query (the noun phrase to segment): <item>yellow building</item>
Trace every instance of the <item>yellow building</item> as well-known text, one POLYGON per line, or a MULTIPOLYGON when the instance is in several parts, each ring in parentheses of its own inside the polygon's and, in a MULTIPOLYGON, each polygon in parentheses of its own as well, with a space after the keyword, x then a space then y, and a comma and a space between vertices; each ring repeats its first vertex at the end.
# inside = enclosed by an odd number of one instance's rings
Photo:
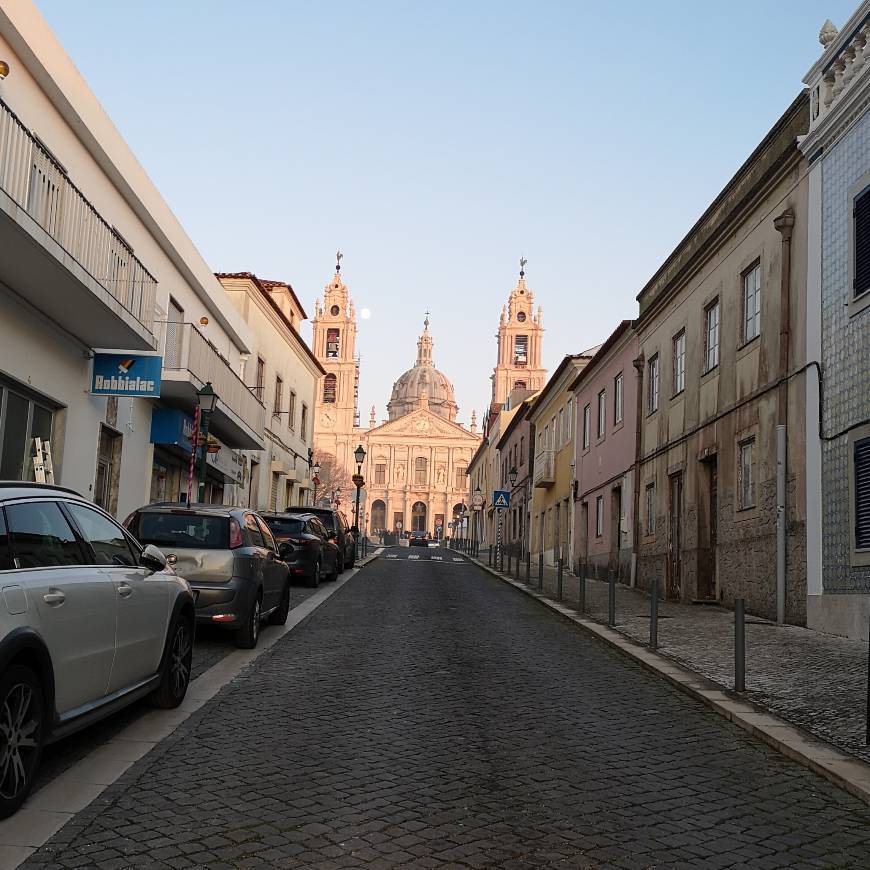
POLYGON ((566 355, 527 413, 535 446, 530 536, 530 549, 533 561, 543 552, 545 565, 555 566, 560 554, 570 565, 571 537, 573 527, 574 437, 574 418, 573 395, 570 388, 576 377, 594 355, 598 347, 579 354, 566 355))

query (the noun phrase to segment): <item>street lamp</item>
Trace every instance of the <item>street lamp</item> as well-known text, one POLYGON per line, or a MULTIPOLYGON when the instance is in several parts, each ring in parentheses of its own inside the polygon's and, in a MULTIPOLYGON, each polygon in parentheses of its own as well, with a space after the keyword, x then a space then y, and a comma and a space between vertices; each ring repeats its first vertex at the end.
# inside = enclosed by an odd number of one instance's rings
POLYGON ((197 501, 204 502, 205 496, 205 479, 207 463, 207 457, 208 433, 211 416, 216 406, 218 397, 213 388, 211 382, 207 382, 197 393, 197 419, 194 432, 192 449, 194 456, 202 443, 202 447, 198 465, 197 482, 197 501))
POLYGON ((516 467, 512 467, 509 472, 508 475, 512 489, 515 486, 518 474, 516 467))
POLYGON ((359 522, 360 494, 364 481, 361 471, 362 465, 365 459, 366 453, 361 443, 354 452, 354 457, 357 464, 357 472, 353 478, 353 482, 356 487, 355 518, 354 526, 355 534, 355 552, 357 551, 359 542, 359 522))

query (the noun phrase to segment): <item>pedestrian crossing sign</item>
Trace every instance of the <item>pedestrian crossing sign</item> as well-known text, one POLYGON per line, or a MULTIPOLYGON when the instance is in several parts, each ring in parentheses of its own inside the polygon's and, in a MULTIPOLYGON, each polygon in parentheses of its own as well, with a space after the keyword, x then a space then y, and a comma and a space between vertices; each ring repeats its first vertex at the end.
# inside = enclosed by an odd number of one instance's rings
POLYGON ((510 501, 510 491, 499 491, 497 490, 493 492, 493 506, 498 509, 504 509, 509 507, 510 501))

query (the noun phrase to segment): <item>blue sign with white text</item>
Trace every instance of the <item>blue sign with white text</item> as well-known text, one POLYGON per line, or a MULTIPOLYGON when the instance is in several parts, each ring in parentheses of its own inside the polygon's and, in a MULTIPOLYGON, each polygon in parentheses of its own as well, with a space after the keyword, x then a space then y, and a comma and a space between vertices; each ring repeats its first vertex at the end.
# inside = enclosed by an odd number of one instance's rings
POLYGON ((97 395, 159 397, 161 384, 162 356, 95 353, 93 361, 91 393, 97 395))
POLYGON ((497 491, 493 491, 493 506, 497 509, 504 509, 509 507, 510 503, 510 491, 497 491))

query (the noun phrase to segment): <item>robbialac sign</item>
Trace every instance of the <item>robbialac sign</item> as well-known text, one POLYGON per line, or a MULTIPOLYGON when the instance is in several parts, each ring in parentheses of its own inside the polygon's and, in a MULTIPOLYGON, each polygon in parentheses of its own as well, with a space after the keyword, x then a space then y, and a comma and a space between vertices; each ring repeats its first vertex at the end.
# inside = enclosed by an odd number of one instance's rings
POLYGON ((97 395, 159 397, 161 382, 162 356, 95 353, 93 361, 93 370, 91 392, 97 395))

